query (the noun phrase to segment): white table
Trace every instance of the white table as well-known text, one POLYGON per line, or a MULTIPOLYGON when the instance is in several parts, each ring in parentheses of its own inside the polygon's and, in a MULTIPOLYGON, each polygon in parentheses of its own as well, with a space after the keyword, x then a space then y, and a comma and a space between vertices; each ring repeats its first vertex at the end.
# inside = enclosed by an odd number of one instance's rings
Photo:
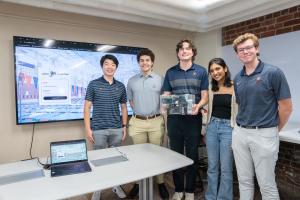
POLYGON ((280 132, 279 135, 281 141, 284 141, 292 143, 300 144, 300 128, 296 128, 294 129, 283 131, 280 132))
POLYGON ((279 132, 279 137, 281 141, 283 141, 293 143, 300 144, 300 124, 293 122, 295 123, 290 122, 284 127, 282 131, 279 132))
MULTIPOLYGON (((150 144, 141 144, 119 147, 117 148, 128 156, 128 161, 96 167, 91 164, 92 172, 51 178, 49 170, 45 171, 45 177, 8 184, 0 186, 0 200, 28 199, 32 200, 62 199, 76 196, 100 190, 105 189, 135 181, 141 180, 140 185, 140 199, 147 200, 153 199, 152 180, 153 176, 187 166, 193 164, 192 160, 182 155, 163 147, 150 144)), ((40 168, 35 159, 30 161, 22 161, 0 165, 0 177, 11 174, 35 170, 40 168)), ((121 153, 114 148, 101 150, 89 151, 89 160, 94 160, 107 157, 117 156, 121 153)))

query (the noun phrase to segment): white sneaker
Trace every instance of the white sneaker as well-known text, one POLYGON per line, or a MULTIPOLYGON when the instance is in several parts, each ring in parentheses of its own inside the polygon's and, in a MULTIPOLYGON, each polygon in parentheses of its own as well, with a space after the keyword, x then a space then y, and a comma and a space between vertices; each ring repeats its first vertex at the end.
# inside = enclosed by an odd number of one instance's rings
POLYGON ((101 190, 94 192, 92 196, 91 200, 100 200, 101 196, 101 190))
POLYGON ((183 192, 175 192, 172 198, 172 200, 182 200, 183 196, 183 192))
POLYGON ((185 193, 185 200, 194 200, 194 193, 185 193))
POLYGON ((126 195, 123 189, 119 186, 116 186, 112 188, 112 191, 117 194, 117 196, 121 199, 126 198, 126 195))

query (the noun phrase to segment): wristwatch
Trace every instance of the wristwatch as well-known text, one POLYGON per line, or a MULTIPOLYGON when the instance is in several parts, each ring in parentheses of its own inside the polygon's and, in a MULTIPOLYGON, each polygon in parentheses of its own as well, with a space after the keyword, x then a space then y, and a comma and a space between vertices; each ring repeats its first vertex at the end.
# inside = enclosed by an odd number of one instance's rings
POLYGON ((126 127, 127 129, 128 127, 126 124, 122 124, 122 128, 126 127))

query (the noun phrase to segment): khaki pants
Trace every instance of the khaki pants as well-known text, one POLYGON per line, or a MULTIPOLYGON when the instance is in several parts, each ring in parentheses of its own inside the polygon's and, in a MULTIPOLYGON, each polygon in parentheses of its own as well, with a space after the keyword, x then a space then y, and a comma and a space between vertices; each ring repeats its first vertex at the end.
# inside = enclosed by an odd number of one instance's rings
MULTIPOLYGON (((132 139, 134 144, 140 144, 150 142, 148 143, 159 145, 160 145, 161 147, 164 136, 165 130, 165 126, 163 117, 161 116, 156 117, 156 118, 145 120, 138 119, 133 116, 132 117, 129 122, 128 134, 132 139)), ((163 174, 156 176, 157 182, 159 184, 164 182, 163 178, 163 174)))

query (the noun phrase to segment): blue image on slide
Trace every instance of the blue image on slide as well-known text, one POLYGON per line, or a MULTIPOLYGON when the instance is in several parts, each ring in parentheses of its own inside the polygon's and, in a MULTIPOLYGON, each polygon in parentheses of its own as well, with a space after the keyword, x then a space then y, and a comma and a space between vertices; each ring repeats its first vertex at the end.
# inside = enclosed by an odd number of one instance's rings
MULTIPOLYGON (((88 83, 92 80, 96 79, 102 76, 102 71, 100 65, 100 59, 106 53, 100 52, 56 49, 16 46, 15 51, 16 78, 17 112, 18 124, 55 121, 83 119, 83 108, 85 95, 88 83), (53 83, 56 77, 61 77, 60 82, 53 83), (49 96, 45 95, 42 93, 47 93, 52 94, 49 96), (44 77, 49 77, 46 82, 44 77)), ((114 53, 110 53, 117 57, 119 61, 119 66, 115 75, 115 78, 120 81, 126 86, 129 78, 139 72, 139 66, 136 59, 136 54, 114 53)), ((132 115, 132 111, 128 103, 128 112, 132 115)))

